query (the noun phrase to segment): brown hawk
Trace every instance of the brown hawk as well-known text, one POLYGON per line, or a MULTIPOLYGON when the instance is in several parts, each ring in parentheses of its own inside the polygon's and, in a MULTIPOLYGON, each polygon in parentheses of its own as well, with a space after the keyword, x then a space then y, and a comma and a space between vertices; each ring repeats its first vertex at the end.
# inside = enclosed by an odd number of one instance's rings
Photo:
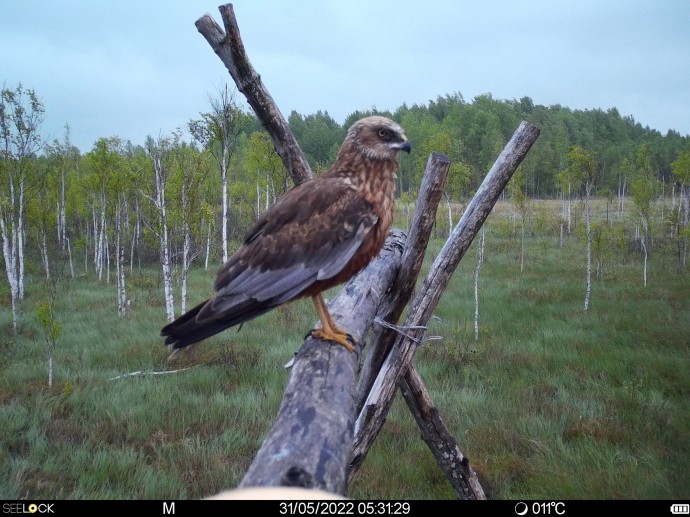
POLYGON ((396 174, 399 151, 410 152, 411 147, 402 128, 390 119, 379 116, 370 116, 355 122, 349 129, 332 167, 326 173, 295 186, 271 206, 246 234, 243 244, 220 269, 215 282, 213 295, 162 329, 161 334, 170 348, 176 350, 204 339, 225 329, 243 323, 289 301, 308 296, 312 298, 323 328, 311 330, 312 337, 339 343, 352 352, 353 338, 334 324, 320 293, 348 280, 366 266, 382 247, 392 223, 396 174))

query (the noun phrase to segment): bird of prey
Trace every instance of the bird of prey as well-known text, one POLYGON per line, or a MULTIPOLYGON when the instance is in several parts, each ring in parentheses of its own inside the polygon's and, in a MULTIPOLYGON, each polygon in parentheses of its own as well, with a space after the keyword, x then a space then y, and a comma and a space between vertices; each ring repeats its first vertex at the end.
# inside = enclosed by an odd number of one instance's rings
POLYGON ((221 268, 215 281, 213 295, 162 329, 166 344, 174 351, 254 318, 290 301, 308 296, 312 298, 322 327, 311 331, 312 337, 337 343, 353 352, 354 338, 335 325, 322 298, 322 292, 351 278, 362 269, 377 255, 384 243, 392 223, 396 174, 399 151, 410 152, 411 146, 402 128, 392 120, 379 116, 371 116, 359 120, 351 126, 331 168, 321 175, 297 185, 272 205, 247 233, 242 245, 221 268))

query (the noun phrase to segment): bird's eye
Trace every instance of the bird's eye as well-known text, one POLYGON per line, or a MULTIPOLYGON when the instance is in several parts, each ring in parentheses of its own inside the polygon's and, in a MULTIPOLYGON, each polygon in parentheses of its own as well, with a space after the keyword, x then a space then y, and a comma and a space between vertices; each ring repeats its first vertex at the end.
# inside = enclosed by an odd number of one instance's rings
POLYGON ((390 138, 389 131, 386 129, 382 128, 378 130, 378 134, 380 138, 386 139, 390 138))

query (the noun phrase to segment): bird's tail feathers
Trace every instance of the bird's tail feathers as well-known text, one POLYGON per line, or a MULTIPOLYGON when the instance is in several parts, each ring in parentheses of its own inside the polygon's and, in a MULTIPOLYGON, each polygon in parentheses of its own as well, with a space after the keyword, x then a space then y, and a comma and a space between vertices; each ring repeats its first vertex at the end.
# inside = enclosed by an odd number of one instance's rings
POLYGON ((252 299, 244 299, 241 303, 233 304, 231 308, 227 307, 223 310, 216 311, 211 307, 207 307, 200 316, 200 312, 213 300, 206 300, 193 308, 166 326, 161 331, 161 336, 165 337, 165 344, 173 352, 193 344, 218 333, 228 328, 245 322, 267 312, 277 305, 270 300, 260 301, 252 299))

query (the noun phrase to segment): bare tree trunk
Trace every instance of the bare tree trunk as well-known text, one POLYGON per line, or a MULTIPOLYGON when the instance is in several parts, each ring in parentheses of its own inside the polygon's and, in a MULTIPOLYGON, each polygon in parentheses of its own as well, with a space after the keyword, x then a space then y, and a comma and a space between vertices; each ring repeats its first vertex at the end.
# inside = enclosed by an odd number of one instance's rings
POLYGON ((571 231, 571 226, 572 220, 570 212, 570 204, 571 206, 570 199, 571 195, 570 190, 570 181, 568 181, 568 201, 567 199, 568 207, 567 205, 568 211, 568 235, 570 235, 571 231))
POLYGON ((211 227, 210 223, 209 223, 207 231, 206 242, 206 251, 205 256, 204 267, 205 271, 208 271, 209 259, 210 259, 211 237, 211 227))
POLYGON ((478 245, 474 275, 474 293, 475 309, 474 314, 475 316, 474 321, 475 341, 479 341, 479 291, 478 284, 480 268, 483 262, 484 256, 485 228, 482 224, 481 235, 478 245))
POLYGON ((20 299, 19 276, 18 252, 17 248, 18 236, 16 228, 16 223, 10 219, 9 225, 11 228, 7 228, 8 224, 5 221, 4 213, 0 215, 0 231, 2 235, 3 245, 3 255, 5 260, 6 272, 10 289, 12 312, 13 329, 16 333, 18 329, 19 314, 18 307, 18 303, 20 299))
POLYGON ((180 294, 181 302, 181 314, 186 313, 186 305, 188 281, 188 273, 190 265, 190 255, 191 241, 189 229, 188 227, 184 229, 183 251, 182 270, 181 295, 180 294))
POLYGON ((49 280, 50 278, 50 268, 48 250, 47 237, 45 227, 41 223, 41 241, 40 250, 41 258, 43 263, 46 279, 49 280))
POLYGON ((106 270, 106 283, 109 284, 110 282, 110 258, 109 247, 110 243, 109 240, 107 233, 106 232, 105 239, 105 250, 106 270))
POLYGON ((524 271, 524 261, 525 239, 525 218, 524 214, 521 214, 521 237, 520 260, 520 272, 523 273, 524 271))
POLYGON ((155 182, 154 189, 155 189, 153 201, 158 213, 158 228, 160 261, 163 275, 164 293, 166 309, 166 316, 169 322, 173 321, 175 317, 170 244, 169 242, 167 212, 165 191, 166 189, 166 177, 167 173, 162 162, 161 149, 151 149, 151 156, 153 163, 155 182))
POLYGON ((61 189, 58 220, 59 218, 59 233, 60 243, 64 250, 66 246, 67 237, 66 234, 66 186, 65 169, 63 164, 61 175, 61 189))
POLYGON ((444 192, 444 193, 446 200, 447 207, 448 213, 448 221, 449 223, 448 232, 449 234, 453 226, 452 209, 450 197, 447 192, 444 192))
POLYGON ((127 203, 124 195, 120 195, 118 201, 116 210, 115 223, 116 238, 115 247, 116 269, 116 280, 118 315, 121 317, 126 315, 128 307, 127 299, 126 280, 125 249, 125 241, 128 232, 127 203))
POLYGON ((647 217, 643 215, 641 219, 642 220, 643 232, 641 236, 641 244, 643 251, 644 256, 643 271, 643 286, 646 287, 647 285, 647 271, 648 251, 647 246, 648 224, 647 217))
POLYGON ((69 263, 70 271, 71 278, 75 278, 74 266, 73 263, 71 247, 70 239, 66 236, 66 248, 67 250, 69 263))
POLYGON ((585 202, 586 236, 586 290, 584 304, 584 310, 587 311, 589 306, 591 289, 591 251, 592 243, 591 220, 591 214, 590 197, 591 185, 588 180, 586 187, 585 202))
POLYGON ((221 177, 222 199, 222 231, 221 229, 222 237, 222 262, 225 263, 228 259, 228 215, 229 211, 228 188, 227 168, 226 157, 226 151, 224 148, 223 153, 223 157, 221 165, 221 177))

